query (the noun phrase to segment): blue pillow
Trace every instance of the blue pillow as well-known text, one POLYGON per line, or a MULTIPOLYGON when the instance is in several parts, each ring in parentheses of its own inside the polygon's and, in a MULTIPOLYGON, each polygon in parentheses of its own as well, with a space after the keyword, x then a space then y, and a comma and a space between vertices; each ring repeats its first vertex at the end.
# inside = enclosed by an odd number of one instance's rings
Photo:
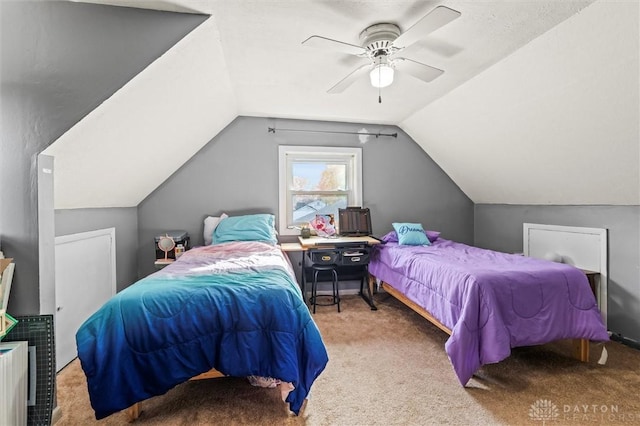
POLYGON ((212 240, 212 244, 218 244, 233 241, 257 241, 266 242, 274 245, 278 243, 275 228, 275 216, 271 214, 254 214, 252 215, 234 216, 228 217, 220 221, 213 233, 212 240))
MULTIPOLYGON (((390 231, 382 237, 381 238, 382 241, 387 242, 398 242, 398 237, 396 231, 390 231)), ((430 242, 430 243, 434 243, 437 239, 438 240, 441 233, 439 231, 425 230, 425 233, 430 242)))
POLYGON ((430 241, 426 235, 422 226, 420 223, 392 223, 398 237, 398 243, 401 245, 430 245, 430 241))

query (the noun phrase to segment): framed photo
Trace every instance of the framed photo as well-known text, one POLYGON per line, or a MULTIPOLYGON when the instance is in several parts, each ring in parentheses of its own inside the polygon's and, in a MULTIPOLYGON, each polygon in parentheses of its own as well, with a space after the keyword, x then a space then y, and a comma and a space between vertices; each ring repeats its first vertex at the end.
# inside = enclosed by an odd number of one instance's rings
POLYGON ((336 234, 335 219, 333 214, 317 214, 315 218, 310 223, 311 228, 315 231, 318 236, 325 237, 333 236, 336 234))

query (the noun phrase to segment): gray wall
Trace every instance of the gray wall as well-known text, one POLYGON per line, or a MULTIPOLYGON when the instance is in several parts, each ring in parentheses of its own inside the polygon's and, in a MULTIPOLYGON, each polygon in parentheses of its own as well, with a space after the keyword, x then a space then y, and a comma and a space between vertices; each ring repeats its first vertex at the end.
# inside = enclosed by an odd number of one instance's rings
POLYGON ((108 228, 115 227, 116 253, 116 266, 117 292, 125 288, 137 280, 137 266, 138 234, 137 207, 130 208, 111 208, 89 209, 55 210, 55 234, 59 236, 108 228))
POLYGON ((140 248, 138 269, 141 277, 154 271, 154 237, 167 230, 183 229, 189 232, 193 245, 203 245, 203 218, 209 214, 256 211, 278 213, 278 145, 312 145, 363 147, 363 205, 371 209, 374 234, 381 235, 391 230, 393 221, 421 221, 427 228, 441 231, 444 237, 468 243, 473 243, 473 204, 450 179, 414 141, 395 126, 386 127, 358 124, 242 117, 238 117, 138 206, 140 248), (398 138, 373 137, 365 144, 361 144, 357 135, 328 133, 320 133, 330 131, 355 132, 364 127, 371 132, 398 133, 398 138), (321 132, 267 132, 268 127, 317 130, 321 132))
MULTIPOLYGON (((47 248, 46 256, 53 256, 53 242, 39 244, 37 155, 84 116, 204 20, 203 16, 189 15, 61 1, 4 1, 0 3, 0 141, 0 243, 5 255, 15 258, 16 268, 8 310, 15 315, 40 314, 40 281, 51 282, 53 277, 39 277, 39 247, 47 248)), ((43 194, 41 200, 51 198, 43 194)))
POLYGON ((503 252, 523 252, 523 223, 536 223, 556 225, 604 228, 608 229, 608 270, 609 274, 608 289, 608 326, 610 330, 636 342, 640 342, 640 206, 548 206, 518 205, 488 205, 480 204, 475 206, 475 245, 503 252))

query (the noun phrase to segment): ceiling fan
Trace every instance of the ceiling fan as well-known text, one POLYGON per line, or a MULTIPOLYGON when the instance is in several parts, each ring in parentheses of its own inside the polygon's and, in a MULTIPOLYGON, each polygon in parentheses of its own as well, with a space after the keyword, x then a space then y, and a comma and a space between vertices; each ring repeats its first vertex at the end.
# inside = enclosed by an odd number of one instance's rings
POLYGON ((430 33, 459 17, 462 13, 444 6, 438 6, 403 33, 397 25, 390 23, 379 23, 368 27, 360 33, 361 46, 335 40, 315 34, 301 43, 305 46, 333 50, 369 59, 369 63, 361 65, 328 90, 330 94, 341 93, 365 73, 369 71, 371 84, 377 88, 387 87, 393 82, 394 70, 405 72, 425 82, 429 82, 441 75, 445 71, 405 57, 395 56, 400 52, 430 33))

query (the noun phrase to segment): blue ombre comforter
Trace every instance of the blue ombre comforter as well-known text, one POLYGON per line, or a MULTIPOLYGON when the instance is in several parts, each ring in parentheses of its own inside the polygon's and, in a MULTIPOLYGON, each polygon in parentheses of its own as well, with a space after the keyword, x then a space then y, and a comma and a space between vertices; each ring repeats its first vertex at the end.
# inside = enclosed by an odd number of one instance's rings
POLYGON ((298 413, 314 381, 327 365, 328 357, 321 335, 304 302, 289 262, 279 248, 259 242, 232 242, 213 246, 198 247, 188 251, 176 262, 128 287, 112 298, 80 327, 76 335, 78 355, 87 378, 90 398, 97 420, 152 396, 159 395, 190 378, 213 368, 229 376, 264 376, 291 383, 295 387, 286 398, 292 412, 298 413))

